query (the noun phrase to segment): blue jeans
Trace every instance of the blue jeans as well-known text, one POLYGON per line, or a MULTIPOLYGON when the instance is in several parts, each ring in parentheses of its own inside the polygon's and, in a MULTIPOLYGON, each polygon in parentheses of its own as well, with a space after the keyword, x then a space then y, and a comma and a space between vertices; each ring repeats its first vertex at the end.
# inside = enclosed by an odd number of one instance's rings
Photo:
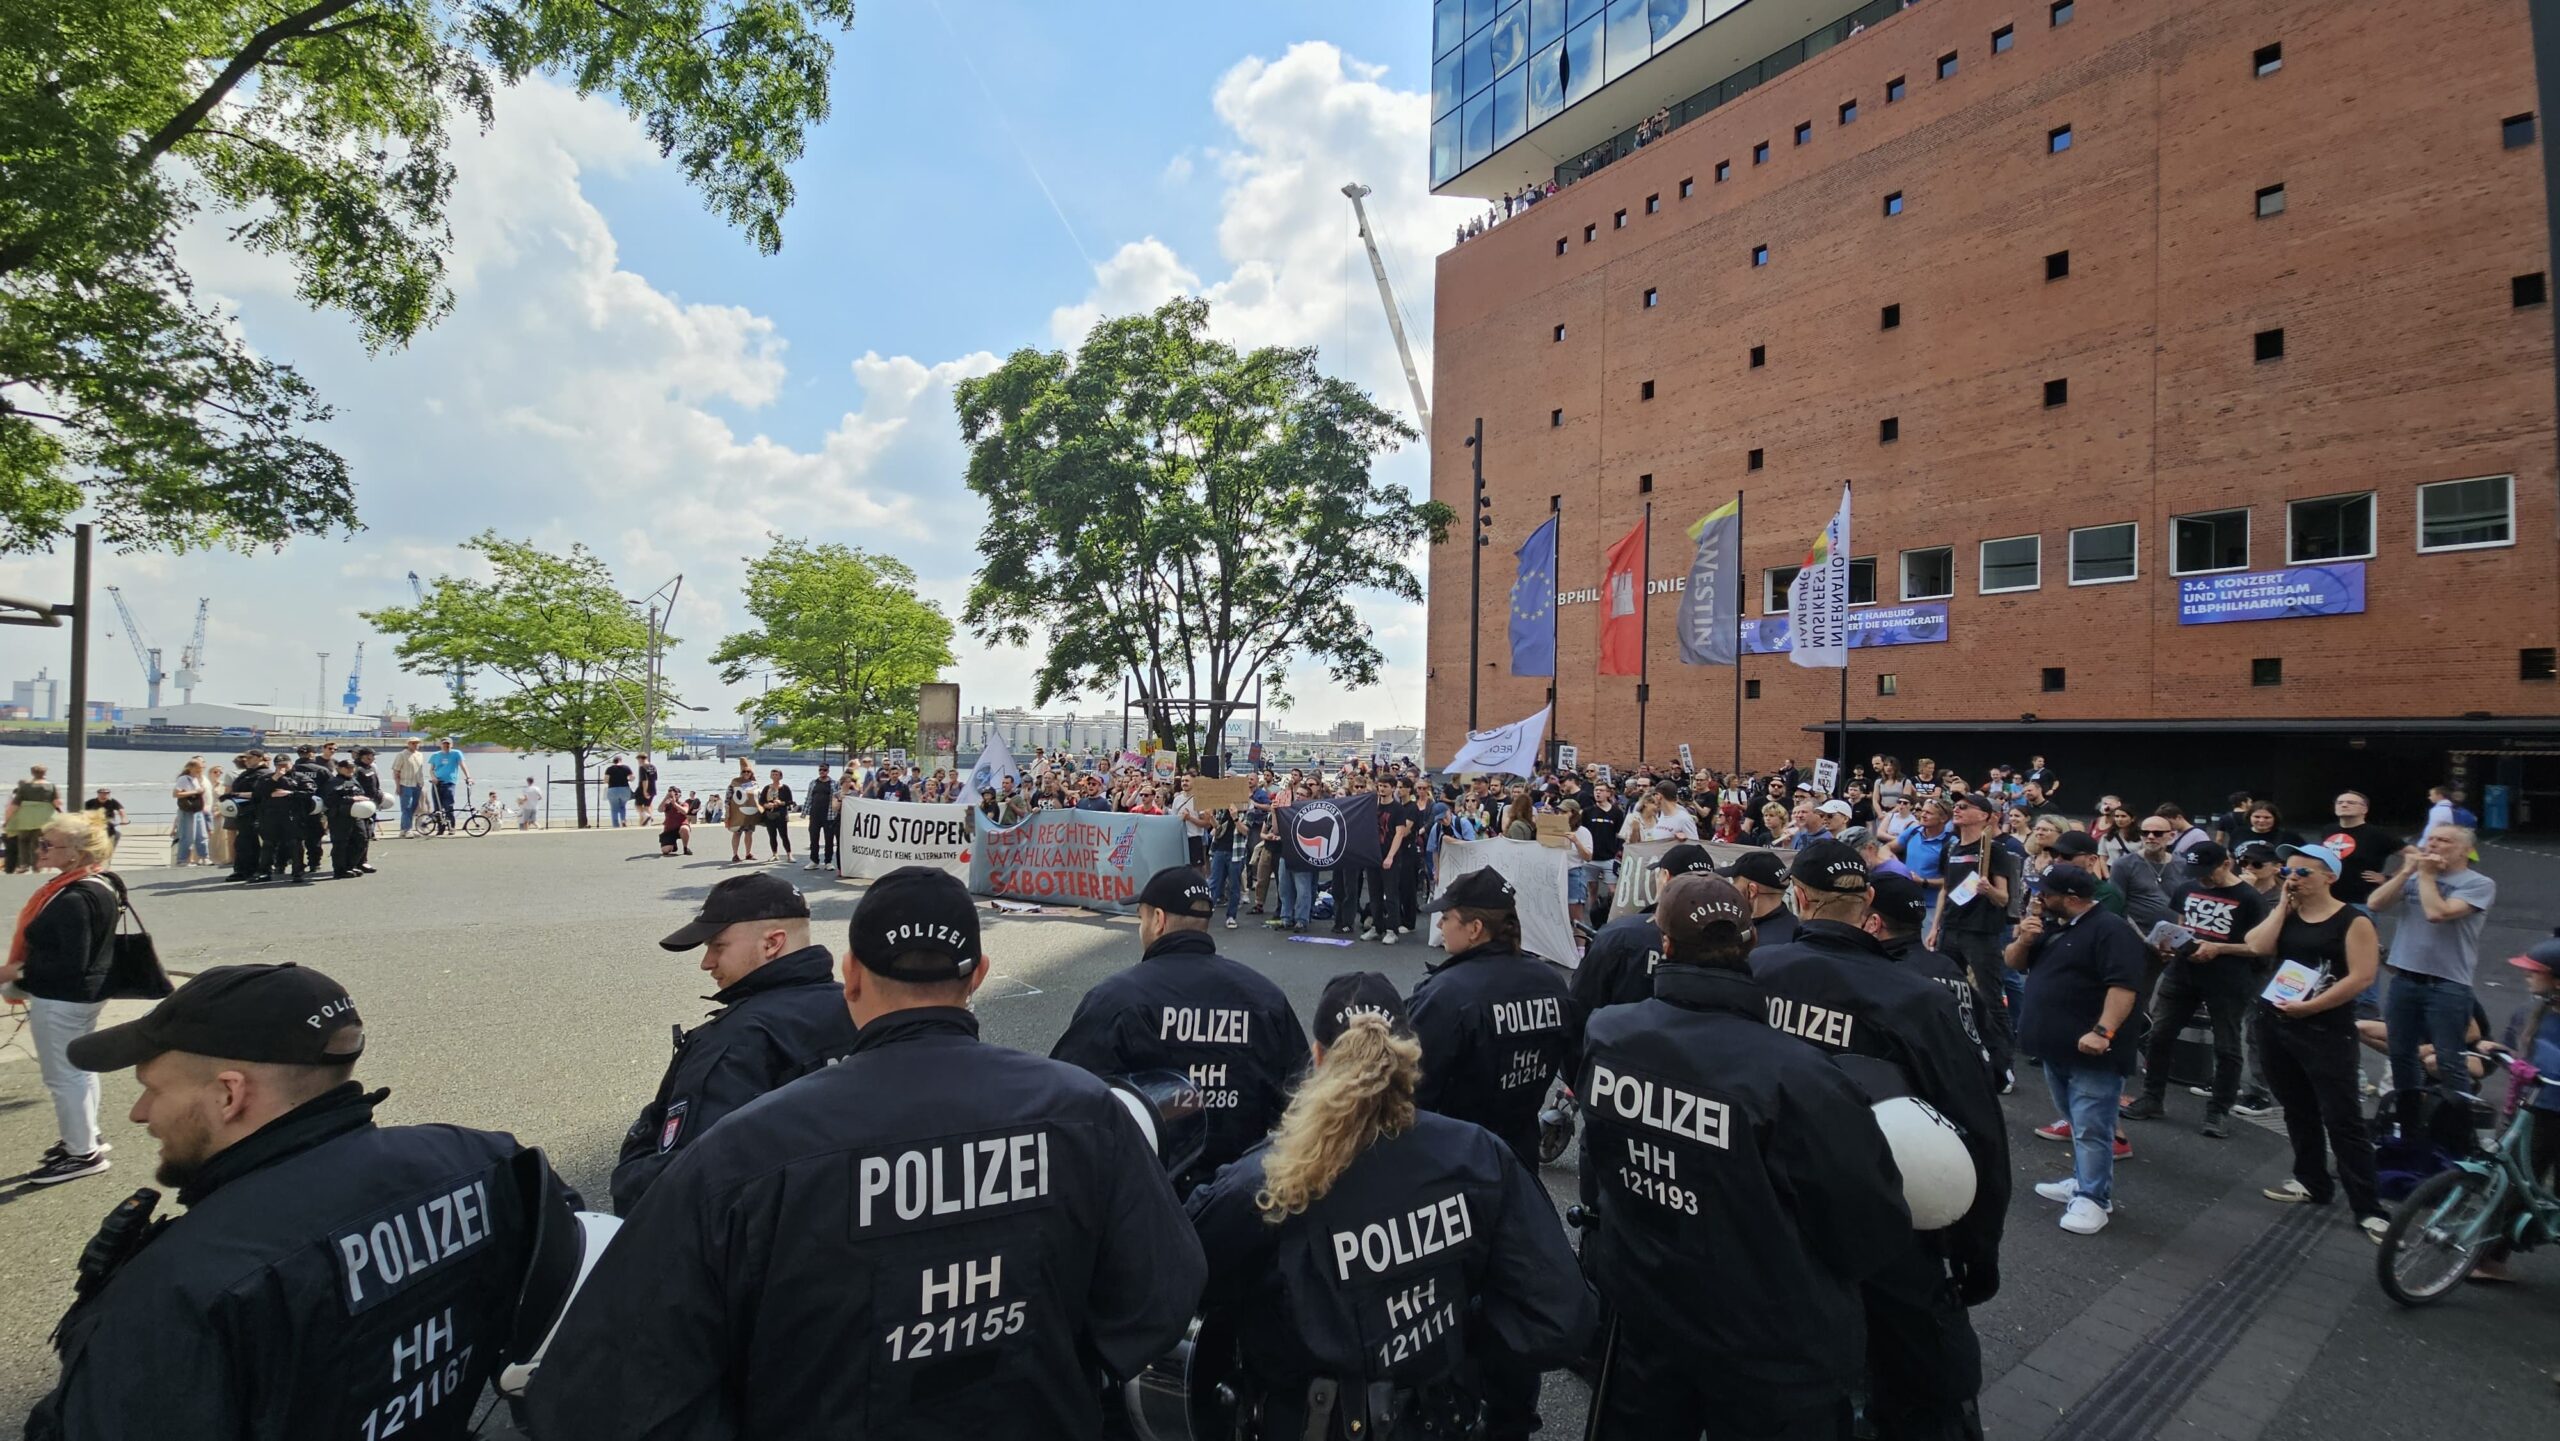
POLYGON ((1283 865, 1275 879, 1279 893, 1273 910, 1280 921, 1301 926, 1312 924, 1315 895, 1315 872, 1283 865))
POLYGON ((2075 1180, 2080 1194, 2103 1206, 2112 1204, 2113 1143, 2123 1079, 2110 1058, 2076 1056, 2069 1061, 2047 1058, 2043 1069, 2054 1104, 2071 1122, 2075 1180))
POLYGON ((191 858, 201 861, 209 860, 209 833, 207 812, 178 812, 174 829, 175 863, 183 865, 191 858))
POLYGON ((1209 885, 1212 893, 1213 911, 1220 902, 1224 903, 1226 919, 1233 921, 1236 917, 1241 892, 1244 867, 1232 854, 1230 849, 1221 847, 1212 851, 1209 860, 1209 885))
POLYGON ((625 825, 632 792, 629 787, 621 786, 607 787, 606 796, 609 807, 612 827, 621 827, 625 825))
POLYGON ((400 786, 398 790, 401 835, 410 834, 422 800, 422 786, 400 786))
POLYGON ((2418 1052, 2422 1042, 2434 1045, 2438 1066, 2435 1085, 2469 1092, 2472 1088, 2467 1066, 2460 1061, 2474 1002, 2473 988, 2460 983, 2396 970, 2391 973, 2385 1012, 2391 1080, 2396 1091, 2415 1092, 2430 1085, 2418 1052))
POLYGON ((454 783, 438 780, 434 784, 436 795, 436 808, 439 815, 450 825, 455 819, 455 794, 454 783))

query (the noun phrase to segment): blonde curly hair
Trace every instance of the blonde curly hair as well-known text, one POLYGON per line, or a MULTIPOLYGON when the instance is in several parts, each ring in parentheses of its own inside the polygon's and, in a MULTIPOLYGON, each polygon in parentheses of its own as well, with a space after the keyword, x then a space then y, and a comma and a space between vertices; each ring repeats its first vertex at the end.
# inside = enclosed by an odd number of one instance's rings
POLYGON ((1265 1222, 1276 1224, 1321 1199, 1349 1166, 1377 1140, 1401 1134, 1415 1123, 1414 1096, 1421 1073, 1421 1048, 1415 1037, 1396 1033, 1383 1015, 1356 1016, 1300 1084, 1274 1133, 1264 1160, 1264 1185, 1253 1198, 1265 1222))

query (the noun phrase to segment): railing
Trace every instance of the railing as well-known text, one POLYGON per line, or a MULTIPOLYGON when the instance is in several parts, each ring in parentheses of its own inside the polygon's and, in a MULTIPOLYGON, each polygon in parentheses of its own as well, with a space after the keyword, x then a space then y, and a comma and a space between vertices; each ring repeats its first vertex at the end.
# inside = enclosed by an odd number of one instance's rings
POLYGON ((1559 186, 1567 186, 1674 130, 1834 46, 1858 32, 1878 24, 1911 7, 1916 0, 1871 0, 1856 10, 1671 106, 1666 127, 1646 135, 1647 125, 1632 127, 1555 166, 1554 179, 1559 186))

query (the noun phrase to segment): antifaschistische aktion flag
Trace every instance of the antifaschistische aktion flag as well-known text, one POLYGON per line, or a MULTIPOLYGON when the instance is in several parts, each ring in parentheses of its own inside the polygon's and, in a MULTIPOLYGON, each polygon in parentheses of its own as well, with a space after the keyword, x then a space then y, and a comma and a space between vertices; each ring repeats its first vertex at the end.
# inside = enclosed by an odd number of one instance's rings
POLYGON ((1848 664, 1850 612, 1851 491, 1845 482, 1838 510, 1814 542, 1789 590, 1789 658, 1797 666, 1812 668, 1846 668, 1848 664))
POLYGON ((1526 538, 1516 552, 1518 567, 1511 593, 1509 614, 1510 670, 1515 675, 1552 677, 1555 673, 1554 617, 1556 601, 1556 559, 1558 519, 1553 516, 1526 538))
POLYGON ((1370 792, 1308 801, 1276 811, 1285 830, 1284 862, 1294 869, 1312 871, 1379 866, 1381 859, 1376 796, 1370 792))
POLYGON ((1648 582, 1645 552, 1647 522, 1641 521, 1608 550, 1600 598, 1602 609, 1598 674, 1637 676, 1643 674, 1643 602, 1648 582))
POLYGON ((1704 516, 1687 530, 1696 547, 1678 614, 1677 635, 1681 662, 1692 665, 1727 666, 1737 664, 1737 578, 1740 562, 1740 502, 1738 498, 1704 516))

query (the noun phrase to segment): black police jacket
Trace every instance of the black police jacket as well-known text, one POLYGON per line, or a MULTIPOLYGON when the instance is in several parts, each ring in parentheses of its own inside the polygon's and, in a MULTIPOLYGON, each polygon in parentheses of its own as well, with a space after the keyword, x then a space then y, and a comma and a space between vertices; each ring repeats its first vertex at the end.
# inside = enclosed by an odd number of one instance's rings
POLYGON ((1100 1429, 1096 1374, 1127 1377, 1164 1353, 1185 1333, 1205 1273, 1198 1244, 1136 1121, 1101 1081, 1074 1067, 977 1041, 977 1018, 958 1007, 896 1011, 863 1027, 848 1058, 742 1108, 677 1156, 604 1254, 555 1334, 529 1397, 532 1433, 546 1441, 898 1439, 1093 1438, 1100 1429))
POLYGON ((342 777, 333 773, 324 775, 316 781, 316 790, 328 811, 333 814, 346 814, 356 800, 367 798, 357 778, 353 776, 342 777))
POLYGON ((271 771, 260 779, 256 794, 263 816, 297 818, 308 813, 315 789, 310 776, 297 768, 271 771))
POLYGON ((1151 1069, 1182 1071, 1201 1088, 1205 1105, 1205 1148, 1197 1171, 1201 1177, 1234 1160, 1268 1133, 1286 1106, 1289 1090, 1310 1059, 1308 1040, 1285 995, 1275 983, 1247 965, 1219 955, 1211 938, 1203 932, 1172 932, 1161 937, 1136 964, 1087 990, 1050 1056, 1104 1077, 1151 1069))
POLYGON ((1598 1291, 1650 1354, 1676 1356, 1713 1373, 1780 1390, 1836 1390, 1856 1380, 1865 1359, 1849 1338, 1862 1326, 1858 1285, 1909 1247, 1910 1222, 1897 1169, 1864 1095, 1824 1054, 1769 1027, 1767 994, 1747 974, 1672 963, 1656 970, 1653 998, 1593 1015, 1576 1081, 1583 1118, 1580 1194, 1596 1215, 1583 1256, 1598 1291))
POLYGON ((448 1441, 466 1437, 483 1385, 499 1366, 522 1282, 535 1208, 551 1207, 567 1226, 577 1198, 549 1176, 545 1195, 520 1195, 511 1163, 520 1146, 508 1135, 443 1125, 377 1128, 371 1114, 383 1095, 346 1083, 308 1102, 212 1158, 177 1195, 188 1211, 157 1233, 63 1323, 63 1376, 27 1422, 35 1441, 137 1441, 141 1438, 221 1437, 228 1441, 295 1441, 396 1436, 448 1441))
POLYGON ((1895 937, 1877 937, 1880 947, 1895 961, 1937 983, 1955 1000, 1965 1029, 1988 1067, 1990 1059, 1988 1049, 1983 1046, 1981 1029, 1976 1009, 1978 997, 1962 965, 1949 956, 1926 947, 1917 933, 1895 937))
POLYGON ((1504 1143, 1479 1125, 1421 1111, 1411 1129, 1373 1142, 1305 1212, 1266 1223, 1253 1198, 1264 1182, 1268 1145, 1259 1146, 1194 1193, 1187 1207, 1209 1265, 1203 1312, 1232 1318, 1246 1365, 1270 1387, 1301 1392, 1306 1381, 1329 1376, 1350 1385, 1386 1381, 1417 1389, 1455 1377, 1470 1358, 1542 1370, 1581 1354, 1597 1327, 1596 1306, 1544 1188, 1504 1143))
POLYGON ((1975 1165, 1977 1192, 1971 1211, 1938 1235, 1937 1248, 1961 1269, 1957 1284, 1968 1306, 1996 1295, 1998 1250, 2011 1186, 2005 1119, 1978 1041, 1967 1033, 1953 997, 1937 980, 1894 960, 1876 940, 1857 927, 1825 920, 1801 921, 1795 941, 1750 953, 1752 973, 1768 991, 1771 1024, 1828 1052, 1879 1058, 1899 1067, 1913 1094, 1959 1128, 1975 1165))
POLYGON ((857 1035, 828 950, 812 945, 775 959, 710 998, 723 1007, 694 1030, 677 1034, 674 1054, 656 1095, 627 1131, 610 1184, 615 1213, 626 1217, 676 1154, 724 1117, 757 1098, 849 1053, 857 1035))
POLYGON ((1409 1022, 1423 1049, 1423 1073, 1415 1098, 1423 1109, 1480 1124, 1511 1145, 1526 1166, 1537 1166, 1538 1115, 1551 1079, 1579 1049, 1585 1013, 1554 966, 1516 951, 1483 946, 1451 956, 1428 971, 1408 1000, 1409 1022))
POLYGON ((1595 934, 1573 976, 1570 993, 1588 1016, 1606 1006, 1632 1004, 1651 997, 1652 974, 1661 962, 1659 929, 1651 908, 1612 919, 1595 934))
POLYGON ((1796 938, 1800 924, 1794 912, 1782 904, 1768 914, 1754 919, 1754 949, 1764 949, 1790 943, 1796 938))

